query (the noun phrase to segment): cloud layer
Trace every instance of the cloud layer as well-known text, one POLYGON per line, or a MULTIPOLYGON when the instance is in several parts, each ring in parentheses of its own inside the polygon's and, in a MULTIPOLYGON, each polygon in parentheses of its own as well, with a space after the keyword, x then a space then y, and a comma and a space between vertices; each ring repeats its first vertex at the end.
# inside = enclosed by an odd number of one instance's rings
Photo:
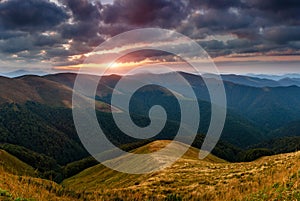
POLYGON ((12 63, 33 62, 47 62, 54 66, 61 65, 75 65, 80 63, 85 59, 82 55, 91 51, 107 38, 131 29, 147 27, 158 27, 176 30, 198 41, 213 57, 247 56, 267 55, 294 56, 300 54, 300 0, 294 0, 196 0, 114 0, 112 4, 103 4, 98 0, 59 0, 55 1, 45 0, 1 0, 0 5, 0 60, 4 59, 8 66, 12 63))

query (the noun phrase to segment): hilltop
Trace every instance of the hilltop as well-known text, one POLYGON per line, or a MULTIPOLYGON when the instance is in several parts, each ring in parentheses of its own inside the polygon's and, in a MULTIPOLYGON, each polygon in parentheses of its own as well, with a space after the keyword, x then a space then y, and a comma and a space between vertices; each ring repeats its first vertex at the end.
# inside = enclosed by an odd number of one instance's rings
MULTIPOLYGON (((137 183, 141 183, 141 182, 150 178, 154 174, 147 174, 137 175, 121 173, 107 168, 104 165, 100 164, 93 167, 89 168, 74 176, 68 179, 63 182, 64 185, 76 190, 84 188, 92 191, 97 190, 97 188, 104 188, 107 186, 118 188, 121 188, 133 186, 137 183)), ((156 141, 148 144, 139 148, 135 149, 132 153, 139 154, 144 154, 154 152, 159 150, 167 145, 171 141, 164 140, 166 141, 156 141)), ((191 147, 184 155, 181 160, 198 160, 199 150, 195 148, 191 147)), ((201 162, 204 163, 225 163, 226 161, 212 155, 210 155, 201 162)), ((187 145, 178 142, 176 145, 176 149, 179 150, 187 145)), ((163 156, 162 160, 166 160, 170 157, 172 157, 172 154, 166 156, 168 157, 163 156)), ((147 164, 147 160, 143 162, 147 164)))
MULTIPOLYGON (((299 185, 300 152, 264 157, 252 162, 246 163, 229 163, 210 154, 205 160, 198 160, 199 149, 194 148, 190 148, 188 152, 180 159, 170 167, 154 173, 142 175, 130 175, 113 171, 108 169, 102 165, 97 165, 86 170, 64 181, 63 185, 78 192, 83 190, 91 195, 90 199, 107 200, 117 199, 120 200, 145 200, 149 199, 158 200, 223 200, 252 200, 259 199, 263 200, 276 199, 291 198, 296 199, 300 199, 300 191, 296 189, 299 185)), ((154 151, 166 145, 169 141, 157 141, 135 150, 134 153, 142 153, 154 151)), ((179 148, 186 145, 178 143, 179 148)))

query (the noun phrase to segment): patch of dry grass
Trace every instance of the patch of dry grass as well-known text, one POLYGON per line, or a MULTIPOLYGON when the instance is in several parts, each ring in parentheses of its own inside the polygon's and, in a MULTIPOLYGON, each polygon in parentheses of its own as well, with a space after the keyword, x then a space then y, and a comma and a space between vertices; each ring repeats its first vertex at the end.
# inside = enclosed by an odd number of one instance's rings
MULTIPOLYGON (((76 181, 74 186, 70 183, 66 182, 67 186, 74 187, 78 190, 79 186, 86 187, 85 190, 90 193, 89 199, 104 200, 118 198, 122 200, 214 200, 295 200, 299 199, 299 188, 300 152, 267 157, 262 158, 256 161, 248 163, 227 163, 213 156, 209 156, 206 160, 198 160, 198 149, 191 148, 184 157, 179 160, 171 167, 155 173, 146 175, 134 176, 113 172, 98 182, 101 175, 93 176, 94 181, 88 180, 98 185, 89 186, 85 179, 90 178, 93 173, 93 168, 91 168, 85 176, 81 177, 74 177, 72 182, 76 181), (115 185, 125 180, 127 181, 123 186, 115 185), (115 178, 113 183, 108 183, 111 178, 115 178)), ((157 150, 158 147, 162 147, 164 143, 160 142, 155 142, 148 146, 150 151, 157 150)), ((107 172, 103 168, 102 172, 107 172)), ((87 173, 85 171, 80 174, 87 173)))
MULTIPOLYGON (((198 149, 191 148, 184 157, 180 159, 172 166, 158 172, 144 175, 130 175, 110 170, 100 165, 90 168, 71 178, 63 182, 66 188, 61 185, 48 181, 40 179, 35 179, 31 177, 22 177, 9 174, 2 171, 0 174, 0 188, 8 191, 13 198, 21 197, 36 200, 135 200, 232 200, 250 201, 263 200, 300 200, 300 152, 279 155, 262 158, 253 162, 245 163, 229 163, 210 155, 206 160, 198 160, 198 149)), ((160 142, 156 144, 155 143, 148 146, 150 151, 157 150, 157 146, 162 146, 165 144, 160 142)), ((140 151, 147 152, 144 146, 140 151)))
POLYGON ((51 200, 55 201, 56 200, 68 201, 77 200, 73 198, 77 195, 74 192, 74 197, 70 196, 71 192, 67 191, 61 186, 53 182, 46 180, 25 176, 19 176, 13 175, 4 171, 0 171, 0 188, 2 193, 0 193, 0 200, 24 200, 47 201, 51 200))

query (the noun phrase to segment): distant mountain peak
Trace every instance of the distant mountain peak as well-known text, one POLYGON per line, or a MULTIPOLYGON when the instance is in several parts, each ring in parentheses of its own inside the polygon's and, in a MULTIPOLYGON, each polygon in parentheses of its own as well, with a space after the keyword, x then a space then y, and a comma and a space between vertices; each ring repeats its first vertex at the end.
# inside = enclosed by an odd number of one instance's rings
POLYGON ((14 78, 27 75, 32 75, 43 76, 49 74, 50 74, 50 73, 43 71, 36 71, 24 70, 20 69, 20 70, 13 71, 5 73, 0 74, 5 77, 14 78))

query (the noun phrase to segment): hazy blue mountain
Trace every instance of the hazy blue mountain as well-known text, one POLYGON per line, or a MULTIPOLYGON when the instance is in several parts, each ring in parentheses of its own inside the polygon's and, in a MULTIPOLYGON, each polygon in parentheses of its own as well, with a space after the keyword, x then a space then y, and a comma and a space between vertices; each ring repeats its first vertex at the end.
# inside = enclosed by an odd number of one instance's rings
POLYGON ((280 83, 281 86, 291 86, 295 85, 296 86, 300 86, 300 78, 291 78, 288 77, 281 79, 277 82, 280 83))
MULTIPOLYGON (((230 74, 224 74, 226 75, 221 75, 222 79, 225 81, 231 82, 236 84, 249 86, 256 87, 274 87, 287 86, 291 86, 295 85, 296 86, 300 86, 300 78, 296 77, 287 77, 290 75, 279 76, 275 79, 271 77, 267 79, 267 75, 265 79, 262 75, 262 77, 255 77, 255 75, 251 76, 230 74)), ((216 77, 214 75, 206 74, 205 73, 204 77, 212 78, 216 77)))
MULTIPOLYGON (((227 106, 234 111, 243 117, 267 129, 274 129, 282 126, 292 121, 300 120, 300 88, 296 86, 281 87, 255 87, 233 83, 234 82, 224 81, 224 83, 227 99, 227 106)), ((202 78, 195 75, 185 73, 181 73, 192 85, 198 98, 209 102, 210 100, 207 88, 206 88, 202 78)), ((167 75, 171 77, 171 74, 167 75)))
MULTIPOLYGON (((231 82, 237 84, 250 86, 257 87, 275 87, 282 86, 281 83, 271 79, 261 78, 254 77, 241 75, 229 74, 227 75, 221 75, 222 79, 225 81, 231 82)), ((215 77, 208 74, 205 75, 205 77, 211 77, 211 78, 215 77)))
POLYGON ((13 78, 22 76, 27 75, 36 75, 41 76, 49 74, 48 72, 42 71, 38 71, 22 70, 18 70, 14 71, 6 73, 2 73, 1 75, 6 77, 13 78))
MULTIPOLYGON (((300 120, 300 88, 296 86, 291 86, 285 87, 281 86, 277 87, 257 87, 249 86, 244 82, 246 82, 250 85, 260 85, 262 86, 267 83, 277 85, 275 81, 263 79, 257 79, 232 75, 228 76, 225 76, 229 81, 224 80, 224 84, 226 91, 229 110, 230 109, 241 116, 268 130, 278 128, 292 121, 300 120), (243 82, 243 84, 233 83, 236 82, 243 82)), ((126 79, 135 81, 136 76, 139 76, 139 80, 147 82, 154 82, 169 87, 175 87, 177 90, 178 97, 185 97, 189 98, 184 86, 178 81, 174 73, 168 73, 166 74, 147 74, 130 76, 126 79)), ((193 88, 198 98, 205 101, 210 102, 210 99, 207 88, 202 78, 196 75, 185 73, 180 73, 190 84, 193 88)), ((121 77, 119 76, 113 75, 111 76, 105 76, 102 80, 98 89, 97 94, 99 100, 106 101, 108 104, 112 90, 121 77)), ((59 74, 46 76, 43 78, 53 81, 72 87, 76 76, 75 74, 59 74)), ((119 92, 120 95, 128 93, 125 91, 119 92)), ((97 77, 90 78, 88 75, 87 79, 96 79, 97 77)), ((214 78, 208 78, 213 82, 214 78)))
POLYGON ((280 75, 262 74, 257 74, 249 73, 251 74, 247 74, 247 76, 255 77, 263 79, 270 79, 278 81, 278 80, 286 78, 300 78, 300 74, 296 73, 293 73, 280 75))

